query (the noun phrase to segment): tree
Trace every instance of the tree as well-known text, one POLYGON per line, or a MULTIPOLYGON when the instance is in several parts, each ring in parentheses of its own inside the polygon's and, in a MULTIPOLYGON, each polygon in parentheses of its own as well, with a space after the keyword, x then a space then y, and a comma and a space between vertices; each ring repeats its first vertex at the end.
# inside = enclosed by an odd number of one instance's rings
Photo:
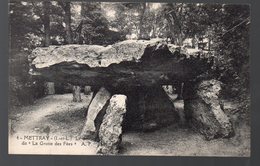
POLYGON ((10 34, 11 58, 19 60, 19 65, 12 65, 13 72, 16 66, 23 66, 23 70, 16 70, 17 74, 23 72, 25 76, 28 70, 26 53, 27 55, 32 49, 38 46, 48 46, 52 44, 90 44, 109 45, 126 38, 139 39, 148 39, 157 37, 164 38, 170 38, 172 43, 183 47, 183 41, 187 38, 192 38, 194 47, 197 39, 206 40, 207 48, 210 53, 215 59, 215 71, 221 73, 218 78, 233 88, 238 86, 243 82, 244 86, 248 86, 249 52, 248 54, 249 44, 248 39, 250 19, 250 11, 247 5, 204 4, 174 3, 162 3, 156 6, 154 3, 123 3, 79 2, 71 2, 59 0, 57 1, 27 2, 20 2, 14 1, 10 2, 10 34), (108 10, 113 13, 110 18, 107 16, 108 10))
MULTIPOLYGON (((42 25, 37 16, 35 16, 32 4, 19 2, 13 1, 15 2, 10 2, 10 6, 9 15, 10 22, 9 26, 10 32, 10 42, 11 52, 16 52, 27 51, 33 49, 36 45, 40 45, 40 43, 39 43, 41 39, 36 37, 43 35, 44 33, 41 27, 42 25)), ((16 54, 14 53, 15 54, 11 54, 11 56, 16 54)))
MULTIPOLYGON (((64 11, 65 15, 64 13, 65 30, 66 34, 65 37, 66 41, 65 39, 66 44, 72 44, 73 42, 73 37, 71 25, 71 2, 68 2, 58 1, 59 5, 61 6, 64 11)), ((73 97, 73 101, 76 102, 81 102, 81 87, 79 86, 73 85, 72 91, 73 97)))
POLYGON ((145 37, 145 31, 144 22, 144 18, 146 10, 146 8, 147 4, 145 3, 140 3, 140 14, 139 27, 140 31, 139 29, 138 39, 144 39, 145 37))
POLYGON ((68 44, 72 44, 73 42, 73 38, 71 26, 71 2, 65 1, 66 2, 60 1, 58 1, 59 5, 61 6, 64 11, 65 15, 64 13, 65 30, 66 33, 65 38, 66 40, 64 41, 68 44))
POLYGON ((44 34, 45 32, 44 41, 44 46, 49 46, 50 44, 50 5, 51 5, 50 1, 43 1, 43 12, 42 19, 44 27, 44 34))
POLYGON ((93 3, 87 2, 82 2, 81 6, 81 15, 83 23, 82 28, 82 34, 84 41, 84 43, 89 44, 96 44, 105 45, 112 44, 118 41, 123 40, 125 39, 124 32, 122 31, 116 31, 112 29, 110 22, 105 16, 105 14, 106 10, 107 10, 105 5, 99 2, 97 3, 91 2, 93 3))

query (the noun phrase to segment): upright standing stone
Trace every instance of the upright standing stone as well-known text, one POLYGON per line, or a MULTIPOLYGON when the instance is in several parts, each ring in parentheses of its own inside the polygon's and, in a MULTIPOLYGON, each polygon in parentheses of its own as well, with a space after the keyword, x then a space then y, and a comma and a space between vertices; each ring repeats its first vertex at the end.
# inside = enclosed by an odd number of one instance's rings
POLYGON ((150 87, 139 87, 126 94, 128 98, 127 103, 127 111, 125 119, 124 124, 125 129, 131 130, 135 130, 152 131, 156 129, 176 123, 179 121, 179 116, 175 109, 174 105, 166 93, 161 86, 154 86, 150 87))
POLYGON ((170 125, 179 122, 179 116, 173 104, 168 96, 161 86, 153 86, 155 87, 150 87, 145 95, 144 101, 144 105, 140 108, 145 110, 144 119, 143 130, 146 131, 153 130, 161 127, 170 125))
POLYGON ((97 135, 97 129, 95 125, 95 121, 98 115, 105 106, 107 102, 111 97, 111 95, 109 91, 108 91, 103 87, 101 87, 93 99, 90 105, 89 106, 86 118, 85 124, 82 130, 81 134, 81 138, 86 139, 95 139, 97 135))
POLYGON ((81 102, 82 101, 81 96, 81 87, 79 86, 73 86, 73 102, 81 102))
POLYGON ((113 95, 110 101, 108 108, 106 109, 106 113, 104 117, 103 121, 100 127, 99 134, 99 138, 100 140, 98 149, 98 153, 105 154, 117 154, 119 150, 119 146, 121 142, 122 131, 122 127, 123 117, 126 112, 126 103, 127 97, 124 95, 113 95))
POLYGON ((227 115, 223 112, 223 108, 219 99, 219 95, 221 88, 221 84, 219 81, 211 79, 213 80, 206 80, 193 84, 189 83, 185 83, 184 102, 184 107, 187 119, 193 127, 205 136, 205 138, 209 140, 214 138, 223 137, 228 137, 232 136, 233 132, 233 128, 231 123, 227 115))
POLYGON ((84 94, 87 95, 91 94, 92 90, 91 91, 91 86, 85 86, 84 89, 84 94))
POLYGON ((55 94, 55 89, 54 82, 45 82, 45 93, 46 95, 50 95, 55 94))

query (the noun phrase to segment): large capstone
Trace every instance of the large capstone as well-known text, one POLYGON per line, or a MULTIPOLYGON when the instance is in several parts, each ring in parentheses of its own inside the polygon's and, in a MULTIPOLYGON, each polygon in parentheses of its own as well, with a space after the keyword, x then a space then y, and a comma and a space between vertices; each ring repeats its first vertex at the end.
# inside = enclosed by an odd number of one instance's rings
POLYGON ((188 119, 192 127, 204 135, 206 139, 210 140, 211 139, 220 137, 224 137, 224 138, 232 136, 233 132, 233 128, 229 118, 224 112, 219 96, 221 88, 221 84, 219 81, 211 79, 213 80, 206 80, 197 82, 199 83, 194 83, 190 82, 185 84, 184 93, 184 107, 187 119, 188 119))
POLYGON ((89 45, 70 45, 43 47, 36 48, 29 57, 29 61, 31 66, 30 73, 34 75, 43 77, 47 80, 55 82, 66 82, 74 85, 105 86, 150 86, 171 84, 175 81, 182 82, 196 78, 199 75, 207 72, 211 67, 211 58, 207 57, 205 53, 197 51, 192 54, 194 55, 187 55, 177 50, 173 49, 173 47, 160 39, 155 39, 151 40, 130 40, 124 41, 107 46, 89 45))
POLYGON ((40 47, 36 48, 29 57, 29 60, 33 60, 32 63, 37 68, 44 68, 56 64, 63 62, 72 62, 74 61, 80 64, 86 64, 90 67, 107 67, 112 64, 117 64, 123 61, 133 61, 138 62, 142 57, 144 53, 145 49, 148 45, 156 45, 160 42, 162 42, 162 39, 154 39, 152 40, 128 40, 116 43, 112 45, 107 46, 95 45, 68 45, 58 46, 40 47))
POLYGON ((111 98, 102 123, 99 130, 99 137, 100 141, 99 142, 98 153, 103 154, 117 154, 119 150, 119 146, 121 142, 122 130, 122 124, 124 115, 126 112, 126 103, 127 97, 124 95, 113 95, 111 98))

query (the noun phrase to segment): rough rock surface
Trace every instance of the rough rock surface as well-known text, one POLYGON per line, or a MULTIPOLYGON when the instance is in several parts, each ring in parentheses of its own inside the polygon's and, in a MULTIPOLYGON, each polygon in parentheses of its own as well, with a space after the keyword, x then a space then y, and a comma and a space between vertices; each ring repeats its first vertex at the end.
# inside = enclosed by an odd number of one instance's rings
POLYGON ((200 52, 194 53, 194 56, 183 54, 182 51, 176 51, 177 49, 170 44, 168 44, 161 39, 155 39, 153 40, 127 40, 109 46, 85 45, 68 45, 60 46, 40 47, 35 49, 29 57, 29 61, 31 62, 31 68, 30 73, 34 75, 41 75, 47 80, 55 82, 67 82, 75 85, 104 86, 108 85, 117 86, 147 86, 172 84, 174 80, 184 81, 196 78, 198 76, 210 70, 212 59, 201 56, 200 52))
POLYGON ((105 106, 108 101, 111 97, 111 94, 103 87, 101 87, 91 102, 91 103, 89 106, 86 118, 85 124, 82 130, 81 134, 81 138, 86 139, 95 139, 97 136, 98 129, 97 128, 95 125, 95 121, 98 115, 105 106))
POLYGON ((206 139, 211 139, 221 137, 228 137, 232 136, 233 132, 233 128, 231 122, 227 116, 224 112, 222 105, 219 99, 219 95, 221 88, 221 83, 216 80, 205 80, 193 85, 189 85, 187 82, 184 89, 184 107, 187 118, 191 123, 192 128, 193 127, 205 136, 206 139))
POLYGON ((149 45, 153 45, 158 43, 162 41, 162 39, 154 39, 152 40, 128 40, 117 43, 113 45, 106 46, 94 45, 70 45, 58 46, 40 47, 35 49, 32 53, 29 58, 33 59, 32 64, 37 68, 42 68, 46 67, 63 62, 72 62, 74 61, 80 64, 86 64, 90 67, 107 67, 111 64, 115 63, 119 63, 123 61, 134 61, 138 62, 144 53, 145 48, 149 45))
POLYGON ((104 117, 103 121, 100 127, 99 134, 99 138, 100 140, 98 149, 98 153, 103 154, 117 154, 119 150, 119 146, 121 142, 122 128, 123 117, 126 112, 126 103, 127 97, 124 95, 113 95, 110 100, 110 102, 108 108, 106 109, 106 113, 104 117))

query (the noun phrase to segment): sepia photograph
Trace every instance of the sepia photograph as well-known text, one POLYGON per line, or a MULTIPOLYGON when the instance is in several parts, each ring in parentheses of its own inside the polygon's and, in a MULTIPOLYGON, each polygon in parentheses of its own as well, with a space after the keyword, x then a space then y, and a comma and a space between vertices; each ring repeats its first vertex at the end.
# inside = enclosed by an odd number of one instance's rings
POLYGON ((98 155, 135 156, 206 156, 229 157, 251 157, 250 79, 250 31, 251 21, 249 4, 149 2, 99 2, 56 0, 52 1, 44 0, 39 1, 27 0, 9 0, 9 30, 8 127, 8 154, 47 155, 98 155))

